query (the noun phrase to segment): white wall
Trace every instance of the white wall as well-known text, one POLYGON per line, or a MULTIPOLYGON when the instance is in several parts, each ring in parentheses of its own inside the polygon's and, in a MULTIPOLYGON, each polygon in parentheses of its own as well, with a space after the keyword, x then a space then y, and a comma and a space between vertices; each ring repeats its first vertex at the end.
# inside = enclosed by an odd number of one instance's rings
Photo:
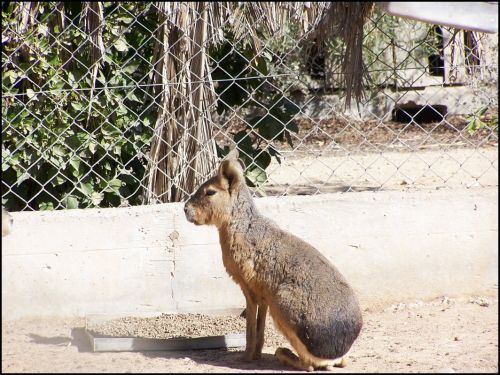
MULTIPOLYGON (((2 319, 13 319, 25 316, 83 316, 93 313, 119 314, 126 313, 207 311, 245 306, 242 293, 226 274, 223 266, 215 227, 196 226, 186 221, 181 204, 161 205, 125 208, 13 213, 14 227, 12 234, 2 239, 2 319)), ((359 192, 257 199, 257 204, 261 211, 318 248, 338 267, 357 291, 363 307, 375 307, 399 301, 432 298, 444 295, 497 293, 498 255, 498 188, 477 188, 448 190, 359 192)))

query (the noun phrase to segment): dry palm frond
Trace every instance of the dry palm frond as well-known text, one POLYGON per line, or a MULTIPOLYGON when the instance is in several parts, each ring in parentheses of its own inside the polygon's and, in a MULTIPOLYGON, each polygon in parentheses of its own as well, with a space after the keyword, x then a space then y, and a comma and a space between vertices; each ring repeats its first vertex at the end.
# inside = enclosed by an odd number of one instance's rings
POLYGON ((285 2, 180 2, 167 3, 157 2, 160 26, 155 34, 156 39, 153 55, 152 91, 159 109, 150 154, 150 162, 146 176, 147 184, 146 203, 181 201, 196 188, 201 179, 205 178, 215 169, 216 149, 212 136, 210 111, 217 105, 206 56, 208 46, 223 41, 222 29, 228 27, 233 33, 236 40, 244 39, 250 42, 256 52, 260 50, 262 33, 272 36, 284 29, 288 22, 299 22, 304 34, 310 33, 317 39, 342 38, 346 45, 345 59, 342 65, 347 93, 345 103, 350 104, 350 96, 360 97, 363 78, 361 56, 362 27, 373 7, 373 3, 285 2))
POLYGON ((91 119, 92 107, 95 87, 97 76, 105 51, 102 34, 102 30, 104 22, 103 7, 101 2, 85 2, 82 14, 84 21, 84 28, 88 35, 91 43, 90 54, 90 63, 92 71, 92 85, 90 94, 89 107, 87 113, 87 128, 91 119))
POLYGON ((39 4, 36 2, 19 2, 16 13, 17 11, 19 21, 17 31, 17 35, 21 35, 27 30, 28 26, 36 23, 36 18, 38 14, 39 8, 39 4))
POLYGON ((313 3, 305 2, 245 2, 243 3, 231 3, 231 10, 229 19, 229 23, 237 40, 249 33, 250 41, 257 51, 261 45, 261 41, 256 32, 259 28, 263 32, 273 35, 285 29, 286 25, 291 22, 300 22, 304 34, 313 29, 319 22, 324 12, 328 7, 330 3, 326 2, 317 2, 313 3))
POLYGON ((21 39, 30 25, 35 25, 37 21, 37 16, 39 12, 39 4, 36 2, 18 2, 13 5, 15 7, 13 13, 17 21, 16 25, 12 33, 11 30, 2 28, 2 43, 10 43, 19 45, 21 55, 24 61, 29 61, 30 54, 28 45, 21 39))
POLYGON ((343 42, 345 46, 345 53, 340 65, 343 79, 343 86, 346 90, 345 97, 345 105, 349 108, 353 95, 357 102, 362 98, 363 92, 363 84, 366 73, 362 58, 363 38, 363 26, 372 13, 374 8, 374 2, 332 2, 330 6, 326 9, 324 15, 312 34, 315 39, 324 41, 336 38, 340 38, 343 42))
MULTIPOLYGON (((61 43, 58 39, 58 35, 60 35, 66 27, 65 6, 64 2, 57 2, 55 5, 55 12, 56 16, 52 18, 48 25, 49 29, 49 37, 51 45, 56 45, 61 46, 61 43)), ((60 60, 63 62, 62 69, 69 69, 71 65, 72 55, 71 51, 68 50, 68 46, 59 48, 60 60)))
POLYGON ((208 7, 202 2, 195 3, 157 3, 157 7, 160 12, 160 21, 162 25, 156 34, 157 40, 154 50, 154 61, 153 84, 162 83, 154 92, 159 108, 151 152, 151 161, 148 178, 148 192, 145 198, 148 203, 181 201, 198 185, 200 180, 209 175, 214 168, 216 157, 215 143, 213 139, 209 106, 215 102, 214 89, 207 77, 208 67, 205 48, 207 43, 208 7))
POLYGON ((343 79, 343 85, 346 89, 345 104, 349 108, 352 96, 359 102, 363 93, 363 83, 365 76, 365 71, 362 60, 363 26, 372 13, 374 6, 374 2, 257 2, 249 2, 233 6, 232 19, 232 25, 236 40, 248 33, 255 50, 259 50, 261 42, 256 34, 257 26, 272 35, 284 29, 285 25, 291 22, 299 22, 302 28, 303 35, 308 35, 304 40, 304 45, 313 40, 320 46, 333 39, 339 38, 344 42, 345 50, 341 64, 341 71, 343 79))
POLYGON ((465 59, 466 69, 469 75, 474 76, 479 72, 481 72, 481 69, 479 69, 480 63, 482 56, 482 52, 480 46, 480 38, 477 32, 464 30, 464 45, 465 59))

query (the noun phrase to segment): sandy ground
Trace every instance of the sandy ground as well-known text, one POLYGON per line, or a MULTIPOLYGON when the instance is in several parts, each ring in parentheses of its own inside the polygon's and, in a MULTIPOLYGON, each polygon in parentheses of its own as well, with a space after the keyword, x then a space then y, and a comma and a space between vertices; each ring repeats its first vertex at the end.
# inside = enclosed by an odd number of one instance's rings
MULTIPOLYGON (((456 115, 448 116, 442 123, 408 124, 391 121, 357 121, 332 114, 330 118, 312 120, 307 118, 298 119, 298 133, 291 133, 293 147, 285 141, 273 140, 272 145, 281 155, 280 163, 274 156, 266 171, 268 180, 256 194, 261 195, 304 195, 350 191, 389 189, 453 188, 457 187, 498 186, 498 133, 490 128, 484 128, 471 135, 468 131, 468 120, 463 116, 456 115)), ((236 133, 244 129, 250 130, 241 119, 233 119, 223 133, 236 133)), ((493 108, 483 120, 488 121, 497 116, 498 108, 493 108)), ((228 144, 228 138, 221 133, 216 138, 221 145, 228 144)), ((267 144, 259 136, 255 136, 262 141, 261 149, 267 144)))
POLYGON ((498 186, 498 147, 482 147, 477 149, 467 148, 455 148, 444 151, 440 149, 428 149, 411 152, 390 151, 378 153, 337 154, 333 152, 313 151, 301 153, 283 153, 281 164, 274 159, 266 171, 270 182, 262 188, 267 195, 308 195, 352 191, 377 190, 381 188, 385 190, 438 189, 468 188, 483 186, 498 186))
MULTIPOLYGON (((496 297, 478 297, 442 298, 432 301, 393 305, 378 311, 365 310, 364 315, 365 324, 358 339, 349 352, 347 367, 334 370, 339 373, 352 372, 498 372, 498 298, 496 297)), ((248 363, 240 360, 242 348, 171 352, 118 352, 96 353, 90 351, 89 341, 84 332, 85 320, 81 318, 52 318, 48 319, 25 319, 14 321, 2 321, 2 372, 249 372, 283 372, 291 370, 279 364, 273 355, 278 343, 270 337, 266 342, 262 359, 248 363)), ((275 330, 270 322, 267 330, 275 330)))

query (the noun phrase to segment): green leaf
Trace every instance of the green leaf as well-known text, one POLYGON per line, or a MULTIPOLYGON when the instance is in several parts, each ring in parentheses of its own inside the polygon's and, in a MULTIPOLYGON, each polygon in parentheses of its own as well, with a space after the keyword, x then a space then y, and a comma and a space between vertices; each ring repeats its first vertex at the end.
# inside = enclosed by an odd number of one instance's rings
POLYGON ((71 105, 75 110, 80 111, 84 108, 83 107, 80 103, 76 102, 71 102, 71 105))
POLYGON ((10 70, 4 73, 2 78, 5 79, 5 78, 9 78, 11 84, 15 82, 16 78, 18 77, 18 73, 17 72, 13 70, 10 70))
POLYGON ((122 71, 128 74, 131 74, 138 70, 139 64, 140 63, 129 63, 126 67, 122 68, 122 71))
POLYGON ((265 139, 270 140, 283 140, 283 131, 285 127, 281 121, 270 115, 263 116, 265 117, 259 116, 255 117, 248 122, 258 130, 260 135, 262 135, 265 139))
POLYGON ((104 199, 104 195, 102 194, 103 193, 93 192, 91 196, 91 201, 94 206, 98 206, 102 201, 104 199))
POLYGON ((65 156, 66 154, 65 148, 61 146, 57 145, 56 145, 52 147, 52 153, 57 156, 65 156))
POLYGON ((134 19, 134 18, 126 16, 120 16, 122 17, 117 17, 117 20, 120 21, 121 21, 128 24, 132 22, 134 19))
POLYGON ((27 89, 26 92, 27 95, 29 99, 37 100, 36 97, 36 96, 35 92, 31 89, 27 89))
POLYGON ((484 115, 486 112, 488 108, 488 106, 487 108, 486 106, 481 108, 476 112, 476 116, 480 117, 484 115))
POLYGON ((40 211, 53 210, 54 210, 53 202, 49 202, 51 201, 47 202, 43 202, 39 203, 38 207, 40 211))
POLYGON ((56 186, 63 184, 65 181, 66 183, 66 179, 65 179, 59 175, 56 175, 55 179, 53 180, 51 181, 53 181, 53 185, 56 186))
POLYGON ((109 54, 105 54, 103 58, 105 62, 111 65, 115 63, 114 62, 111 55, 109 54))
POLYGON ((67 196, 63 198, 62 202, 64 206, 68 209, 73 209, 78 208, 79 205, 78 200, 75 196, 69 195, 67 195, 67 196))
POLYGON ((264 184, 267 180, 267 176, 266 172, 257 166, 253 167, 255 168, 251 168, 247 169, 246 177, 252 182, 253 186, 258 186, 264 184))
POLYGON ((128 51, 129 48, 126 42, 123 37, 121 37, 115 41, 114 44, 113 44, 116 49, 121 52, 125 52, 128 51))
POLYGON ((268 167, 271 162, 271 158, 270 154, 266 151, 262 151, 258 150, 259 153, 258 156, 254 157, 254 163, 263 170, 264 170, 268 167))
POLYGON ((107 135, 117 135, 115 136, 121 135, 121 133, 119 129, 118 129, 114 126, 108 123, 107 123, 101 127, 101 130, 102 134, 107 135))
POLYGON ((83 193, 88 196, 91 196, 94 191, 94 188, 91 182, 87 182, 85 183, 81 182, 80 184, 80 188, 83 193))
MULTIPOLYGON (((81 147, 85 140, 85 136, 81 133, 76 134, 78 135, 72 135, 66 138, 66 144, 70 149, 75 150, 81 147)), ((61 130, 63 131, 67 130, 65 128, 61 130)))
POLYGON ((75 158, 71 158, 69 161, 69 163, 77 172, 80 168, 80 159, 75 158))
POLYGON ((88 147, 91 153, 94 154, 95 154, 96 150, 96 147, 99 145, 94 141, 93 140, 89 143, 88 147))
POLYGON ((116 178, 107 182, 108 186, 109 185, 104 191, 109 192, 117 192, 120 187, 122 186, 122 182, 121 180, 116 178))
POLYGON ((135 95, 133 91, 129 91, 131 92, 126 96, 127 99, 137 102, 142 103, 142 100, 141 100, 135 95))
POLYGON ((105 170, 110 171, 112 170, 112 167, 109 161, 105 161, 103 164, 105 170))
POLYGON ((17 182, 17 186, 18 186, 23 182, 31 177, 29 173, 27 172, 25 172, 21 174, 18 173, 19 176, 17 182))
POLYGON ((99 71, 99 75, 98 73, 97 79, 101 84, 105 85, 106 83, 106 79, 103 73, 101 72, 103 71, 99 71))
POLYGON ((74 76, 73 73, 69 72, 68 73, 68 79, 70 86, 74 88, 77 87, 77 84, 74 76))
POLYGON ((266 50, 264 50, 263 53, 262 53, 265 58, 270 62, 272 62, 272 54, 266 50))

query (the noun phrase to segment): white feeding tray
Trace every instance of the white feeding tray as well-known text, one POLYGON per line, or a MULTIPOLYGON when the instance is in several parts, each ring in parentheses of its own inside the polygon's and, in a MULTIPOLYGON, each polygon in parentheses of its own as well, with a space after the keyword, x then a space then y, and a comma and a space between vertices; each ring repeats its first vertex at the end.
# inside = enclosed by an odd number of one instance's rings
POLYGON ((235 332, 227 333, 234 326, 233 330, 241 331, 240 327, 244 325, 245 320, 238 315, 234 315, 235 311, 226 310, 224 315, 215 315, 213 312, 207 315, 201 314, 167 314, 155 313, 139 314, 135 313, 129 314, 92 314, 87 316, 85 330, 89 338, 92 350, 98 352, 143 351, 171 351, 217 349, 223 349, 241 347, 246 347, 246 335, 242 332, 235 332), (161 331, 163 329, 153 326, 158 323, 162 323, 164 328, 171 328, 175 331, 176 327, 168 327, 170 320, 175 318, 176 324, 181 333, 172 335, 181 337, 161 338, 141 337, 141 329, 144 330, 144 326, 151 325, 150 331, 161 331), (204 336, 204 330, 198 327, 198 320, 208 328, 209 334, 204 336), (182 333, 186 330, 193 333, 188 335, 182 333), (107 325, 120 328, 107 329, 107 325), (143 328, 137 329, 136 324, 141 324, 143 328), (214 332, 227 332, 219 335, 214 332), (176 319, 186 317, 185 324, 183 319, 176 319))

